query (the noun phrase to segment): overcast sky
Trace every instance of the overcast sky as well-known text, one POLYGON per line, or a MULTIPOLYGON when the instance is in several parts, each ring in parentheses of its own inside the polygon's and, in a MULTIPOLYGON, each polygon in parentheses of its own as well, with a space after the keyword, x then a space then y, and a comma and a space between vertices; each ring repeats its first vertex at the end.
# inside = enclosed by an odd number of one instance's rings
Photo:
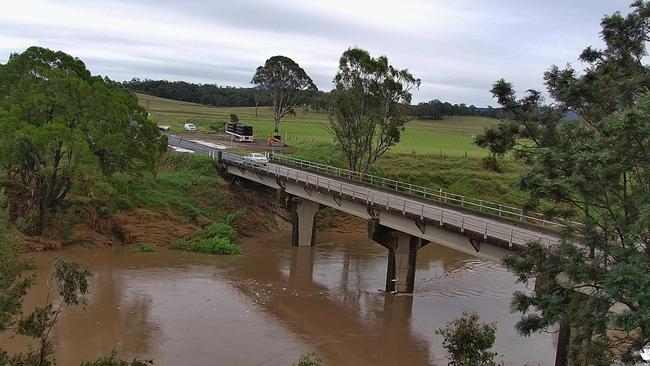
POLYGON ((620 10, 627 12, 630 1, 618 0, 246 0, 74 0, 62 1, 4 0, 0 13, 0 63, 4 63, 11 52, 21 52, 32 44, 64 51, 85 61, 92 73, 106 75, 115 80, 127 80, 133 77, 212 83, 223 85, 248 86, 255 69, 271 56, 279 54, 291 57, 305 69, 321 90, 330 90, 340 54, 349 47, 356 46, 369 50, 373 55, 385 54, 391 63, 401 68, 406 68, 423 81, 420 89, 414 92, 414 102, 434 99, 472 104, 479 106, 496 105, 489 93, 491 83, 502 77, 514 82, 518 90, 543 88, 542 73, 552 64, 577 63, 576 57, 586 45, 601 45, 598 35, 601 16, 620 10))

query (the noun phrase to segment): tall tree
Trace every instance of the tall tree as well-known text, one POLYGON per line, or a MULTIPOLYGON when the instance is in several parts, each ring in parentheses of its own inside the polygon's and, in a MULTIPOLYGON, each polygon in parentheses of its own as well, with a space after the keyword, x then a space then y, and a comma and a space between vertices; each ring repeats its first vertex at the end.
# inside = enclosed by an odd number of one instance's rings
POLYGON ((5 176, 0 181, 0 187, 7 191, 11 218, 25 218, 29 224, 26 230, 35 235, 42 231, 48 213, 66 199, 75 182, 79 182, 99 173, 111 174, 117 171, 136 173, 142 170, 153 170, 160 155, 166 148, 166 139, 160 135, 156 125, 147 119, 147 114, 138 104, 134 96, 107 79, 91 75, 82 61, 66 54, 38 47, 31 47, 21 54, 12 54, 6 65, 0 65, 0 161, 0 172, 5 176))
POLYGON ((477 143, 498 155, 510 151, 531 164, 530 169, 521 179, 522 188, 530 191, 533 198, 555 202, 556 212, 568 218, 581 220, 583 224, 569 228, 577 234, 577 240, 567 239, 557 246, 531 245, 517 255, 506 258, 505 264, 523 281, 536 280, 536 290, 532 293, 515 293, 513 309, 524 314, 516 327, 524 335, 560 326, 557 365, 608 365, 618 363, 633 364, 639 360, 638 352, 650 342, 650 95, 650 69, 643 63, 650 29, 650 2, 635 1, 628 16, 617 13, 603 18, 601 36, 605 44, 605 49, 586 48, 579 57, 586 66, 581 74, 569 65, 562 69, 554 66, 545 73, 546 87, 558 104, 543 107, 540 92, 529 90, 523 98, 517 99, 514 87, 503 79, 495 83, 491 93, 513 117, 477 137, 477 143), (560 118, 566 110, 578 111, 582 119, 570 121, 560 118))
POLYGON ((290 58, 283 56, 274 56, 265 61, 265 66, 259 66, 251 82, 261 88, 268 91, 271 100, 273 104, 273 113, 275 126, 273 131, 279 136, 279 129, 280 121, 285 115, 295 113, 295 108, 307 101, 311 93, 318 90, 312 80, 302 68, 290 58))
POLYGON ((334 80, 335 88, 332 92, 333 113, 329 129, 346 156, 350 169, 365 173, 376 160, 400 140, 400 134, 408 120, 408 108, 411 98, 410 90, 420 86, 420 80, 415 78, 407 69, 398 69, 389 64, 386 56, 374 58, 366 51, 358 48, 351 48, 344 52, 339 62, 339 70, 334 80))

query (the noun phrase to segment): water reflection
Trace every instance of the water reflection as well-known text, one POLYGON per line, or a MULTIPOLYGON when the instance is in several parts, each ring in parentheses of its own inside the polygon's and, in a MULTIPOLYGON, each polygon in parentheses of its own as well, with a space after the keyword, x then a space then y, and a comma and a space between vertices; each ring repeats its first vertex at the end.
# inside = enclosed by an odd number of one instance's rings
MULTIPOLYGON (((202 365, 213 364, 236 365, 291 365, 303 352, 316 351, 324 355, 329 365, 391 365, 398 364, 419 365, 446 364, 437 338, 432 332, 454 318, 464 309, 480 312, 484 321, 498 321, 496 350, 504 355, 505 365, 552 364, 553 347, 550 335, 527 339, 517 336, 512 328, 517 317, 509 313, 508 305, 514 286, 514 278, 501 267, 436 245, 429 245, 418 254, 415 295, 388 296, 379 290, 384 286, 387 259, 386 250, 359 235, 341 234, 319 234, 319 245, 311 248, 291 248, 289 232, 244 239, 242 245, 245 255, 231 257, 211 256, 163 250, 153 254, 137 254, 122 250, 97 250, 77 249, 35 255, 41 280, 25 301, 30 308, 42 302, 46 275, 55 254, 62 254, 88 267, 93 273, 90 301, 86 311, 76 308, 66 311, 55 331, 58 339, 57 355, 60 365, 75 364, 110 352, 114 346, 123 357, 155 358, 156 365, 202 365)), ((10 351, 24 348, 24 339, 11 341, 10 351)))
POLYGON ((290 263, 288 275, 284 274, 279 266, 283 261, 275 257, 284 257, 285 251, 268 251, 262 248, 267 265, 260 263, 250 266, 240 263, 225 275, 233 279, 242 292, 251 295, 260 288, 260 283, 246 280, 252 278, 264 279, 263 286, 271 296, 257 297, 264 311, 277 317, 296 334, 308 339, 315 349, 324 355, 332 365, 356 365, 363 364, 392 365, 400 363, 415 365, 429 365, 429 353, 426 341, 413 334, 410 329, 412 296, 393 296, 374 291, 370 293, 354 285, 361 283, 350 278, 363 275, 363 263, 346 251, 341 251, 340 269, 330 265, 330 271, 339 274, 339 284, 334 291, 324 284, 314 280, 315 261, 323 247, 311 248, 289 248, 290 263), (261 277, 260 269, 265 270, 261 277))

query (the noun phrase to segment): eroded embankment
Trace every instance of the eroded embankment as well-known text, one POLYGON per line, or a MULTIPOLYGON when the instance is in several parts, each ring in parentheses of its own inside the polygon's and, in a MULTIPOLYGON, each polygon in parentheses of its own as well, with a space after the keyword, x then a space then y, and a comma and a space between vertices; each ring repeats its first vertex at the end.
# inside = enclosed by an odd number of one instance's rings
MULTIPOLYGON (((227 176, 220 176, 214 161, 198 156, 184 156, 176 154, 167 158, 156 176, 134 178, 125 183, 123 178, 107 180, 112 189, 101 198, 73 196, 68 207, 54 215, 41 235, 22 237, 20 248, 25 252, 54 250, 73 245, 92 247, 103 247, 146 244, 160 246, 166 246, 178 239, 189 239, 198 230, 214 223, 227 222, 242 236, 263 232, 269 232, 289 228, 287 210, 278 202, 275 190, 254 183, 238 181, 227 176)), ((365 231, 365 221, 331 209, 324 209, 316 217, 318 230, 347 233, 365 231)))

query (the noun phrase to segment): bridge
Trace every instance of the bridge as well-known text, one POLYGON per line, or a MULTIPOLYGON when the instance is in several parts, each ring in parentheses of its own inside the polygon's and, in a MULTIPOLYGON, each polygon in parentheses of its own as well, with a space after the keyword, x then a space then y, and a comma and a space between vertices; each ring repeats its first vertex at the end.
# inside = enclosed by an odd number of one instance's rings
POLYGON ((368 220, 368 234, 371 239, 388 249, 388 264, 386 282, 386 292, 413 292, 417 251, 429 243, 434 242, 483 258, 499 262, 507 253, 521 248, 533 242, 551 245, 560 241, 565 224, 549 220, 539 213, 529 212, 514 207, 452 194, 441 190, 432 190, 393 180, 354 172, 280 155, 273 155, 270 163, 264 164, 254 162, 244 156, 216 149, 201 143, 186 140, 172 135, 168 139, 171 146, 207 155, 218 161, 223 171, 233 176, 258 183, 277 190, 279 199, 288 208, 293 229, 292 244, 296 246, 310 246, 315 244, 315 215, 325 206, 368 220))

